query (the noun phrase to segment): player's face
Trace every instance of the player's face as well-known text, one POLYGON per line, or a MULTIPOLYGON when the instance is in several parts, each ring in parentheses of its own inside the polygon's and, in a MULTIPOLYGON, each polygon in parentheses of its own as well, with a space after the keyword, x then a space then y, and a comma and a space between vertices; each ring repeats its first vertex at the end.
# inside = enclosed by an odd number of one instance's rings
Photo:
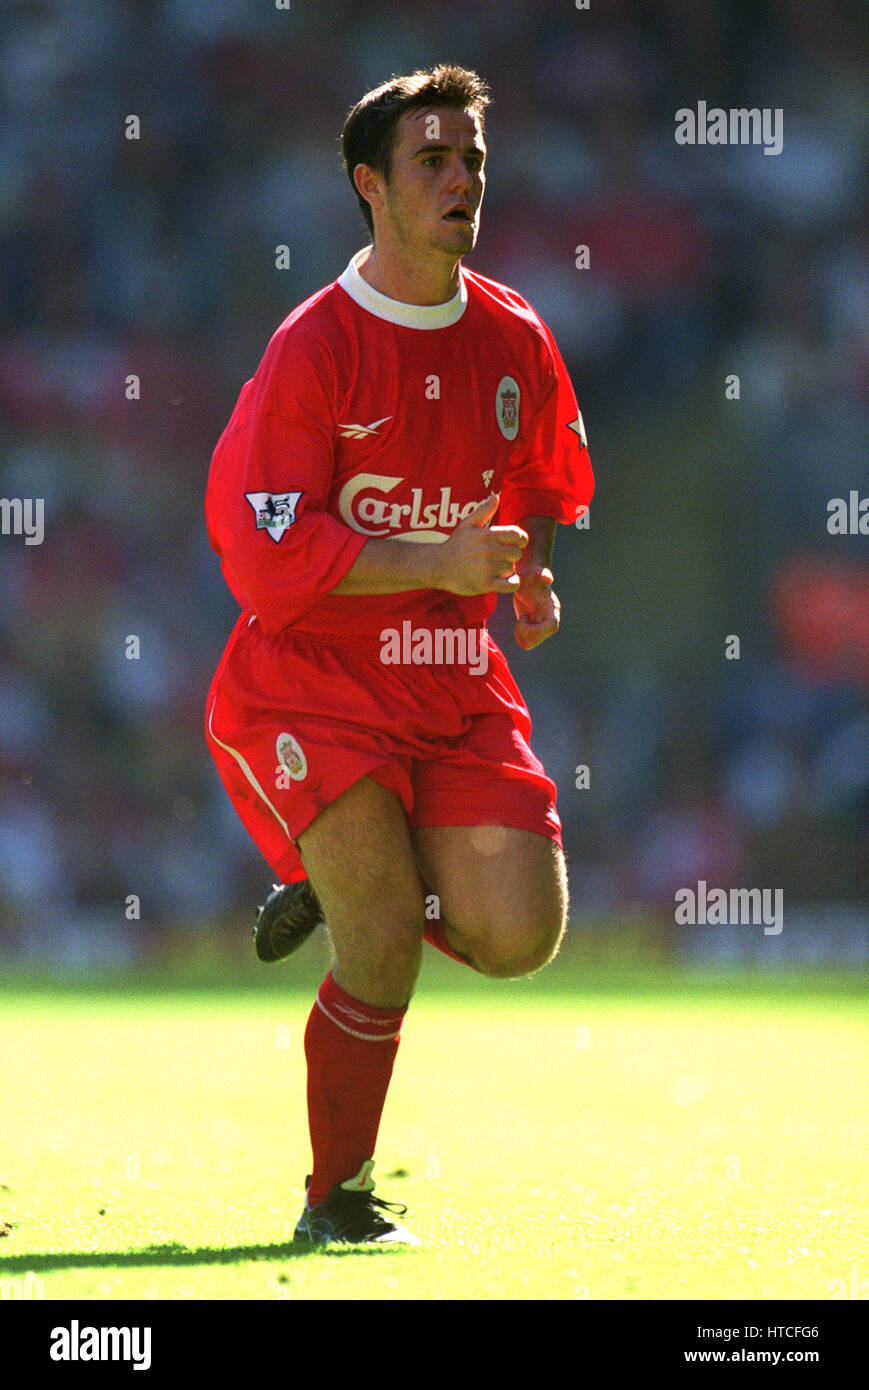
POLYGON ((411 111, 401 118, 396 133, 389 179, 385 186, 380 210, 387 229, 407 251, 424 256, 436 250, 454 258, 472 250, 477 238, 480 208, 485 184, 484 168, 486 148, 476 117, 469 111, 439 107, 411 111))

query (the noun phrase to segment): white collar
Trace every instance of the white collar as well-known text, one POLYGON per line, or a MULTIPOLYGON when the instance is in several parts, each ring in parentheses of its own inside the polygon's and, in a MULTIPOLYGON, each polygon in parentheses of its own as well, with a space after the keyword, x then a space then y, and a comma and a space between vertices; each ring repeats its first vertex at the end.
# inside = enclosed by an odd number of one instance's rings
POLYGON ((354 255, 337 282, 356 303, 366 310, 380 318, 396 324, 418 329, 436 329, 450 326, 461 318, 467 305, 467 288, 460 267, 459 274, 459 289, 453 298, 441 304, 429 305, 416 305, 393 299, 382 294, 361 277, 358 267, 364 262, 372 248, 368 246, 354 255))

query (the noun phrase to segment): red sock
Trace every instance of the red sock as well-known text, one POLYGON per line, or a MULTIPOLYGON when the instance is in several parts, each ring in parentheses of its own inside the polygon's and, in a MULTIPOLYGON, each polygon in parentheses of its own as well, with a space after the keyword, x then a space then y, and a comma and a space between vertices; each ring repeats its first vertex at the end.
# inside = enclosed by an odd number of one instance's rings
POLYGON ((400 1037, 400 1028, 406 1009, 384 1009, 355 1000, 335 983, 330 972, 321 986, 305 1031, 305 1049, 308 1068, 308 1115, 314 1163, 307 1199, 311 1207, 327 1197, 333 1187, 355 1176, 365 1161, 373 1157, 378 1129, 400 1037))
POLYGON ((454 960, 464 964, 470 964, 467 958, 456 951, 448 944, 442 923, 438 920, 427 920, 423 930, 423 938, 437 949, 454 960))

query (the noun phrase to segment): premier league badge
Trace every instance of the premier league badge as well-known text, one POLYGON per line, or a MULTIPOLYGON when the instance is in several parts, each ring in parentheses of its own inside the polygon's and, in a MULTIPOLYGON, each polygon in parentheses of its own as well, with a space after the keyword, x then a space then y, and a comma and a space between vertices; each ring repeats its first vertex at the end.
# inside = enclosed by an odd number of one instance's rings
POLYGON ((244 495, 255 512, 257 530, 266 530, 275 542, 279 542, 285 532, 296 520, 296 508, 302 495, 302 491, 281 493, 257 492, 248 493, 244 495))

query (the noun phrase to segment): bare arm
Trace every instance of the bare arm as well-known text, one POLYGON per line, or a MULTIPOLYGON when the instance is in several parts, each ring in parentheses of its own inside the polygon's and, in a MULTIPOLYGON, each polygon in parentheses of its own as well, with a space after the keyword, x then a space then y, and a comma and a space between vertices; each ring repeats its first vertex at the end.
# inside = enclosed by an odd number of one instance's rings
POLYGON ((371 539, 363 547, 351 568, 332 592, 339 595, 388 594, 432 587, 467 596, 494 592, 513 593, 521 584, 513 568, 521 559, 528 537, 524 530, 516 526, 493 527, 489 525, 498 505, 498 497, 493 495, 478 506, 474 512, 458 525, 448 539, 440 544, 416 544, 387 539, 371 539))
POLYGON ((551 565, 557 523, 554 518, 543 516, 532 516, 523 519, 521 525, 529 537, 529 542, 517 567, 520 574, 523 569, 532 568, 548 569, 551 565))
POLYGON ((401 543, 393 539, 369 539, 359 553, 352 567, 331 592, 336 595, 368 595, 397 593, 436 586, 434 582, 435 568, 434 557, 429 553, 438 547, 433 545, 401 543))

